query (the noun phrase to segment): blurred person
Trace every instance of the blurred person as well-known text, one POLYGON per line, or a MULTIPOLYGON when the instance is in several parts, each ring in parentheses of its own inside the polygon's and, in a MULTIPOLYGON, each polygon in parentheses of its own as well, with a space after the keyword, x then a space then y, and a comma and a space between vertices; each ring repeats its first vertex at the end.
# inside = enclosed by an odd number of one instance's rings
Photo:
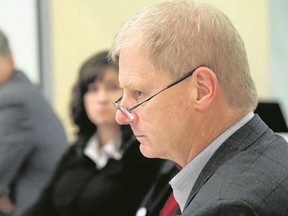
POLYGON ((49 179, 55 168, 58 161, 68 146, 64 129, 62 125, 50 106, 41 93, 28 79, 23 73, 15 69, 13 58, 9 45, 8 40, 2 31, 0 31, 0 210, 0 214, 17 216, 22 213, 35 202, 43 188, 48 183, 49 179))
POLYGON ((180 165, 182 169, 170 182, 174 196, 180 208, 181 216, 223 216, 227 215, 240 216, 272 216, 288 216, 288 144, 284 139, 276 134, 253 112, 257 104, 257 92, 251 76, 244 44, 239 34, 225 14, 212 6, 191 1, 171 1, 157 4, 139 11, 133 15, 122 25, 115 38, 110 54, 112 59, 119 63, 119 82, 124 94, 113 103, 117 109, 116 118, 118 123, 124 125, 129 124, 140 144, 140 150, 145 157, 168 159, 180 165))
POLYGON ((81 67, 79 72, 79 76, 73 89, 73 95, 71 108, 72 118, 78 130, 76 141, 70 148, 61 161, 53 178, 49 185, 35 206, 24 215, 29 216, 90 216, 101 215, 110 216, 121 215, 130 216, 135 215, 138 206, 152 184, 159 170, 163 160, 157 159, 151 160, 142 156, 139 147, 139 143, 135 138, 129 126, 120 126, 115 120, 115 115, 116 111, 112 102, 123 93, 118 84, 118 66, 109 62, 107 57, 108 51, 103 51, 96 54, 86 60, 81 67))

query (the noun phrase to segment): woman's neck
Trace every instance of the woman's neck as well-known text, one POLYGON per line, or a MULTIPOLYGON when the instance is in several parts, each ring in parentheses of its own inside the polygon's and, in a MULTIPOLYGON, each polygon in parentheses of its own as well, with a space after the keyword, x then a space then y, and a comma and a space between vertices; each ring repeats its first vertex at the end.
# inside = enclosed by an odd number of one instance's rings
POLYGON ((100 146, 102 147, 108 143, 112 139, 119 135, 121 131, 119 125, 108 125, 104 126, 97 127, 97 138, 98 136, 100 146))

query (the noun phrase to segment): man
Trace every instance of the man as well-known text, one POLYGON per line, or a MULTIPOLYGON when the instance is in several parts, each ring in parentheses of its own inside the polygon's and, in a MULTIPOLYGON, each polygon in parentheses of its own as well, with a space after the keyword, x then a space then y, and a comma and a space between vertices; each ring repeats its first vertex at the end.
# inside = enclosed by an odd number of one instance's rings
POLYGON ((117 34, 111 50, 111 58, 120 62, 119 82, 124 95, 113 104, 117 107, 116 119, 119 124, 130 124, 140 144, 141 152, 147 157, 157 157, 171 160, 182 166, 181 170, 170 182, 176 200, 183 216, 238 215, 244 216, 257 215, 265 216, 272 215, 283 216, 288 214, 288 144, 283 138, 275 134, 253 111, 257 104, 257 96, 255 86, 250 74, 246 53, 242 39, 227 17, 214 7, 203 4, 198 4, 188 1, 178 1, 158 4, 138 12, 124 23, 117 34))
POLYGON ((40 92, 31 84, 23 73, 14 69, 13 58, 9 46, 8 41, 4 34, 0 31, 0 209, 0 214, 18 216, 34 203, 43 188, 49 180, 56 164, 68 146, 64 130, 60 122, 52 110, 50 106, 44 99, 40 92))

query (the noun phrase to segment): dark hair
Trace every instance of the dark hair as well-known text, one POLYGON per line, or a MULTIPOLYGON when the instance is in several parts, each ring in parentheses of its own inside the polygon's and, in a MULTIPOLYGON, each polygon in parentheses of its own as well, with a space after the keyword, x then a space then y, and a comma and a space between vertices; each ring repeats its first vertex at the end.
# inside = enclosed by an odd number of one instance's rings
POLYGON ((101 79, 105 70, 109 67, 111 67, 118 71, 118 66, 110 61, 108 55, 108 51, 103 51, 94 55, 86 60, 81 67, 79 73, 78 78, 73 88, 72 93, 71 109, 70 109, 73 122, 77 127, 77 137, 78 141, 84 139, 86 141, 90 136, 94 134, 97 128, 89 119, 86 112, 83 101, 84 95, 87 92, 89 84, 93 83, 96 80, 101 79))

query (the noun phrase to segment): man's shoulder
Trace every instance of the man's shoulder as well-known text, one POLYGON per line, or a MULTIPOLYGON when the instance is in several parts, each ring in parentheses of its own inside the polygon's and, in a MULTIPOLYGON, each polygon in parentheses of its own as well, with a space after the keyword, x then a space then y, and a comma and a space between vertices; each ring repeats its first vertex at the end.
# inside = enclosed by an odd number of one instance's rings
POLYGON ((0 106, 18 105, 22 104, 23 105, 27 104, 25 105, 33 104, 33 102, 38 101, 45 101, 44 97, 41 93, 41 90, 34 86, 22 72, 18 71, 16 71, 12 78, 4 85, 0 87, 0 106))
POLYGON ((216 172, 223 177, 223 181, 231 182, 227 184, 232 184, 232 182, 239 185, 243 183, 243 187, 247 187, 254 181, 255 185, 260 184, 264 187, 266 184, 270 185, 279 183, 287 178, 288 180, 288 144, 286 140, 280 136, 276 134, 271 130, 267 128, 265 132, 255 140, 249 144, 246 148, 242 149, 231 158, 224 163, 216 172), (279 182, 275 181, 270 182, 271 178, 272 179, 277 177, 279 182), (248 179, 250 180, 245 184, 245 181, 248 179))
POLYGON ((18 100, 26 94, 26 92, 34 91, 34 89, 32 83, 29 82, 23 73, 16 71, 13 75, 9 81, 0 87, 0 97, 3 101, 5 99, 7 100, 12 97, 17 97, 18 100))
MULTIPOLYGON (((203 178, 197 191, 194 190, 193 197, 190 197, 190 201, 191 208, 195 210, 220 200, 241 200, 251 204, 260 205, 268 200, 272 202, 285 203, 288 196, 288 143, 281 137, 276 134, 271 130, 257 117, 256 117, 239 131, 237 135, 232 135, 226 142, 226 146, 233 145, 233 148, 225 148, 217 153, 218 157, 209 163, 210 170, 207 175, 203 178), (250 133, 242 133, 243 130, 250 133), (244 136, 239 136, 240 133, 244 136), (220 165, 215 167, 215 164, 220 165), (229 152, 234 151, 234 153, 229 152)), ((264 205, 262 210, 268 209, 268 205, 264 205)))
MULTIPOLYGON (((278 212, 274 205, 276 203, 280 203, 279 209, 284 207, 288 193, 288 159, 283 158, 283 156, 277 156, 281 148, 275 152, 261 148, 261 152, 253 148, 242 151, 236 155, 221 166, 210 176, 206 180, 198 192, 194 196, 187 209, 193 209, 194 212, 202 207, 204 212, 207 206, 215 205, 215 209, 222 207, 223 203, 227 201, 226 205, 227 209, 234 208, 236 204, 241 210, 244 206, 242 202, 246 203, 253 211, 257 209, 260 213, 256 215, 264 215, 262 213, 268 210, 272 212, 278 212), (269 203, 274 203, 272 208, 269 203), (261 208, 256 207, 261 205, 261 208)), ((286 206, 284 211, 288 211, 286 206)), ((287 151, 285 147, 285 152, 287 151)))

